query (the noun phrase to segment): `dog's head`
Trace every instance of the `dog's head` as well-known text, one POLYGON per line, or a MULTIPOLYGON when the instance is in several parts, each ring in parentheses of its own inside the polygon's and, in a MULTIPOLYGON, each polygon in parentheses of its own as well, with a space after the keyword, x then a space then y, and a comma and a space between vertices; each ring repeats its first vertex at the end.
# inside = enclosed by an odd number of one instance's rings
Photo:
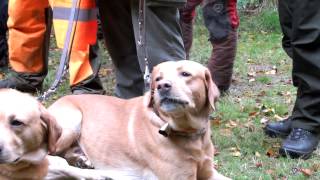
POLYGON ((0 163, 16 163, 22 161, 41 161, 47 153, 48 149, 51 152, 55 150, 55 144, 61 133, 61 129, 57 126, 53 117, 49 115, 47 111, 36 99, 31 96, 12 89, 1 89, 0 92, 0 163))
MULTIPOLYGON (((199 123, 197 120, 207 118, 210 112, 215 109, 215 102, 219 96, 219 92, 216 86, 213 82, 209 71, 205 66, 193 61, 184 60, 180 61, 170 61, 162 63, 154 67, 152 74, 151 90, 150 96, 146 95, 149 99, 149 106, 155 108, 161 116, 171 120, 182 119, 192 119, 187 122, 193 128, 198 128, 199 123)), ((171 125, 176 126, 183 126, 186 122, 171 122, 171 125)))

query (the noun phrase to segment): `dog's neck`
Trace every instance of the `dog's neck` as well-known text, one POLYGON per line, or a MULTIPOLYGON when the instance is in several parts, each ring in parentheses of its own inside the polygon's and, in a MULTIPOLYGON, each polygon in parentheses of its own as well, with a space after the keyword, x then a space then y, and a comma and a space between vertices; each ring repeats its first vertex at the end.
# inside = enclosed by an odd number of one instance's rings
MULTIPOLYGON (((177 127, 176 125, 170 124, 170 120, 168 120, 162 116, 159 112, 154 109, 150 109, 149 113, 148 113, 151 118, 151 123, 159 128, 159 133, 165 137, 180 137, 187 138, 196 139, 203 136, 207 131, 208 130, 207 127, 208 118, 204 117, 204 125, 200 127, 196 128, 188 127, 177 127)), ((188 117, 184 117, 182 118, 186 118, 188 117)))

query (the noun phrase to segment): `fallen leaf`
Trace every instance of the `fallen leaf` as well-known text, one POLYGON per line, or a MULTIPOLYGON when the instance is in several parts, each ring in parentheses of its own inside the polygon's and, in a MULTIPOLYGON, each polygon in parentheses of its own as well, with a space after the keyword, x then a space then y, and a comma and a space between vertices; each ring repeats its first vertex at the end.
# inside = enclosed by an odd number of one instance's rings
POLYGON ((275 120, 280 121, 284 120, 284 118, 276 114, 275 113, 274 118, 275 120))
POLYGON ((233 128, 238 126, 237 122, 230 120, 227 124, 226 122, 226 127, 231 128, 233 128))
POLYGON ((268 71, 265 72, 266 75, 275 75, 277 72, 277 70, 273 70, 275 69, 268 71))
POLYGON ((279 153, 277 151, 276 152, 274 148, 269 148, 266 153, 267 156, 269 157, 273 157, 274 158, 279 157, 279 153))
POLYGON ((271 169, 269 169, 265 171, 267 175, 268 174, 273 174, 274 171, 271 169))
POLYGON ((261 157, 261 154, 259 152, 255 152, 255 156, 257 157, 261 157))
POLYGON ((254 117, 260 114, 258 113, 260 112, 251 112, 250 111, 249 116, 254 117))
POLYGON ((260 96, 261 97, 266 95, 266 92, 265 91, 261 91, 257 96, 260 96))
POLYGON ((224 136, 229 137, 232 135, 232 131, 230 129, 226 128, 224 129, 220 129, 220 134, 224 136))
POLYGON ((263 165, 261 162, 257 162, 255 165, 257 168, 264 166, 263 165))
POLYGON ((255 82, 255 78, 250 78, 249 80, 249 84, 251 82, 255 82))
POLYGON ((217 118, 212 119, 210 122, 211 126, 220 126, 221 124, 221 118, 215 117, 217 118))
POLYGON ((256 72, 248 72, 247 75, 249 77, 256 77, 256 72))
POLYGON ((240 157, 241 156, 241 152, 239 151, 237 151, 230 154, 235 157, 240 157))
POLYGON ((312 166, 312 170, 315 172, 318 172, 320 169, 320 164, 315 164, 312 166))
POLYGON ((307 176, 308 177, 312 175, 313 173, 314 172, 310 169, 302 168, 300 170, 301 173, 302 171, 303 175, 307 176))

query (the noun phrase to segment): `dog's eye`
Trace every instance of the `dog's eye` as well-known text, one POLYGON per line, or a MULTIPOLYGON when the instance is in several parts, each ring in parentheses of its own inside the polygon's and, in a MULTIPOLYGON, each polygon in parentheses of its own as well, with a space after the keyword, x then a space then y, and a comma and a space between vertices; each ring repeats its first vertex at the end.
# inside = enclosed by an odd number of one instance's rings
POLYGON ((157 81, 159 81, 163 78, 159 77, 158 77, 154 80, 157 81))
POLYGON ((181 72, 181 75, 185 77, 187 77, 191 76, 191 73, 187 72, 183 71, 185 72, 181 72))
POLYGON ((16 127, 18 127, 24 125, 24 123, 16 119, 14 119, 10 121, 10 125, 16 127))

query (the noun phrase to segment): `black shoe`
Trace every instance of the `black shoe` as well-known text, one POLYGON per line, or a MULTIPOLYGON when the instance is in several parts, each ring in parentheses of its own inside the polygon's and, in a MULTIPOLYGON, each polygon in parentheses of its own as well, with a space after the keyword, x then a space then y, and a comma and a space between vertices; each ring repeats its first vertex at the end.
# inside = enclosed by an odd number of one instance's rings
POLYGON ((284 138, 288 136, 290 134, 291 130, 292 121, 291 117, 290 117, 286 119, 278 122, 272 122, 268 123, 264 129, 265 133, 266 134, 270 137, 274 138, 276 137, 280 137, 284 138))
POLYGON ((311 156, 312 152, 316 149, 319 143, 319 134, 313 133, 303 129, 299 128, 293 128, 291 132, 288 137, 284 140, 282 146, 279 150, 280 155, 284 156, 288 156, 292 158, 296 158, 307 159, 311 156))
POLYGON ((0 81, 0 88, 9 88, 16 89, 23 92, 32 93, 40 92, 42 89, 42 83, 37 84, 39 85, 34 86, 29 84, 29 83, 21 81, 13 77, 10 77, 6 79, 0 81))
POLYGON ((73 86, 72 88, 71 86, 71 90, 72 94, 76 95, 85 94, 99 94, 101 95, 105 94, 105 90, 101 88, 95 89, 83 86, 73 86))
POLYGON ((89 78, 73 86, 71 86, 71 90, 72 94, 76 95, 83 94, 98 94, 102 95, 106 93, 105 90, 104 90, 100 80, 98 77, 94 77, 96 78, 89 78))

